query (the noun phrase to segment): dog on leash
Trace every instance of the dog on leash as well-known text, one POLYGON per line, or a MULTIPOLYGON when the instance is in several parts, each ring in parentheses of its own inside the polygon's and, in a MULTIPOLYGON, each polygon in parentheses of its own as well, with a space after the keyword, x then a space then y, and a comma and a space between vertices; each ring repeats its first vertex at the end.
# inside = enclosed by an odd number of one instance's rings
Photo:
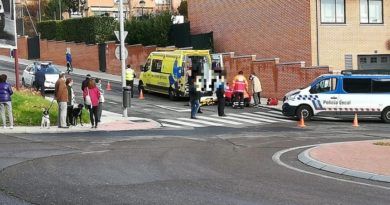
POLYGON ((84 105, 82 104, 78 104, 77 106, 73 108, 73 112, 72 113, 73 115, 72 122, 75 127, 77 124, 77 119, 79 119, 80 125, 83 126, 82 117, 82 113, 84 105))
POLYGON ((41 109, 43 110, 41 124, 41 129, 44 128, 45 128, 49 129, 50 127, 50 117, 48 109, 45 108, 41 109))

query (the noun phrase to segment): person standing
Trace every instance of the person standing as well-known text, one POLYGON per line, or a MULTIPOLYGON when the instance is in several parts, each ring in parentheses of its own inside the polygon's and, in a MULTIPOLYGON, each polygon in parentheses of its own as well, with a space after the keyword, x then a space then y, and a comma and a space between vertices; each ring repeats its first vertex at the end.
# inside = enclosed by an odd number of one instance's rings
POLYGON ((35 74, 35 84, 38 92, 39 90, 43 98, 45 97, 45 86, 44 84, 46 80, 46 76, 44 70, 44 69, 37 67, 36 68, 37 70, 35 74))
POLYGON ((126 86, 130 86, 131 88, 131 98, 133 98, 133 91, 134 83, 134 79, 136 76, 135 71, 130 67, 132 66, 128 64, 126 70, 126 86))
POLYGON ((256 107, 260 105, 261 103, 261 96, 262 88, 261 83, 258 77, 253 73, 252 73, 249 78, 252 82, 252 87, 254 102, 254 106, 256 107))
POLYGON ((196 90, 195 81, 194 79, 190 84, 189 91, 190 102, 191 108, 191 119, 196 119, 196 113, 198 112, 199 106, 199 98, 200 92, 196 90))
POLYGON ((84 90, 87 86, 90 79, 91 79, 91 75, 89 73, 88 75, 87 73, 86 78, 83 82, 82 80, 81 90, 84 91, 84 90))
POLYGON ((67 112, 68 92, 68 90, 66 84, 65 73, 61 73, 55 85, 55 100, 57 100, 58 104, 58 127, 61 128, 69 128, 69 126, 67 126, 66 120, 67 112))
POLYGON ((6 127, 6 122, 5 107, 7 107, 10 129, 13 129, 13 118, 12 107, 11 96, 13 93, 12 87, 7 81, 7 75, 3 74, 1 75, 0 76, 0 112, 2 117, 3 125, 4 130, 6 127))
POLYGON ((224 84, 221 83, 217 89, 216 93, 218 102, 218 114, 221 118, 222 117, 226 116, 224 112, 225 106, 225 91, 224 84))
POLYGON ((67 126, 74 125, 73 120, 73 109, 75 102, 75 96, 74 91, 72 85, 73 85, 73 81, 72 78, 67 78, 66 80, 66 84, 68 93, 67 110, 67 122, 66 120, 67 126))
POLYGON ((100 92, 96 86, 95 81, 92 79, 90 79, 86 88, 84 89, 83 94, 84 100, 88 95, 90 99, 90 105, 87 105, 88 110, 89 109, 91 125, 92 125, 92 128, 97 128, 98 124, 98 108, 99 104, 100 92))
POLYGON ((238 75, 236 75, 233 81, 233 85, 235 102, 235 107, 239 107, 238 106, 242 109, 244 106, 244 92, 247 91, 248 91, 248 82, 243 74, 243 71, 239 71, 238 75))
POLYGON ((98 122, 101 122, 101 118, 103 106, 104 100, 104 91, 102 87, 101 80, 100 78, 96 78, 95 81, 97 87, 100 93, 99 103, 98 108, 98 122))

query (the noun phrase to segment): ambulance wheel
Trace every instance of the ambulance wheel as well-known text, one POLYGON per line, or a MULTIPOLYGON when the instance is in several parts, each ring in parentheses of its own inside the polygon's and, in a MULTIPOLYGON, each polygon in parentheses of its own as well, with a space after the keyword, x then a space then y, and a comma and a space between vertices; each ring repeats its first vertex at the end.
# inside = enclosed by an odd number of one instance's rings
POLYGON ((301 117, 302 117, 305 119, 303 120, 310 121, 313 115, 313 112, 311 108, 309 107, 311 106, 306 105, 303 105, 299 106, 296 112, 296 115, 300 121, 301 117))
POLYGON ((177 97, 174 92, 172 88, 169 88, 168 92, 169 98, 170 100, 174 101, 178 98, 177 97))
POLYGON ((388 123, 390 123, 390 107, 385 108, 382 112, 381 117, 383 121, 383 122, 388 123))

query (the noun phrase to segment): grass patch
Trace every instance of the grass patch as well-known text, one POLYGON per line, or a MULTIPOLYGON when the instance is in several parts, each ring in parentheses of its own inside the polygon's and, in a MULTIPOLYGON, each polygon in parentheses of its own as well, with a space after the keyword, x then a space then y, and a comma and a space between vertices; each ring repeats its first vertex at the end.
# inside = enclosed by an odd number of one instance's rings
MULTIPOLYGON (((42 108, 49 108, 51 103, 51 102, 41 97, 39 93, 33 91, 27 90, 23 90, 17 91, 15 90, 12 96, 12 102, 14 121, 15 126, 40 126, 41 121, 42 117, 42 108)), ((55 101, 50 110, 50 117, 51 125, 57 125, 58 109, 58 105, 55 101)), ((84 110, 82 118, 84 123, 88 123, 90 122, 89 118, 89 114, 87 110, 84 110)))
POLYGON ((375 142, 374 145, 385 146, 390 146, 390 142, 375 142))

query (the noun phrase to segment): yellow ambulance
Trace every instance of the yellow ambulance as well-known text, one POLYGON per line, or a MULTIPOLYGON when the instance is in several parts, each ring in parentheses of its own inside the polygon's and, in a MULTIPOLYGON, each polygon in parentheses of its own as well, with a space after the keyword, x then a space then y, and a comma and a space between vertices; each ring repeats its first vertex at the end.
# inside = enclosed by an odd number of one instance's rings
MULTIPOLYGON (((196 79, 197 87, 205 96, 213 94, 213 83, 221 79, 214 80, 210 80, 219 74, 214 74, 214 70, 218 69, 215 65, 221 66, 221 62, 215 63, 215 60, 212 60, 209 50, 175 50, 173 51, 157 51, 150 54, 144 66, 142 66, 142 71, 140 75, 139 85, 139 89, 142 89, 146 92, 154 92, 168 95, 171 100, 181 97, 188 97, 189 91, 189 82, 190 78, 196 79)), ((222 60, 221 56, 218 60, 222 60)))

